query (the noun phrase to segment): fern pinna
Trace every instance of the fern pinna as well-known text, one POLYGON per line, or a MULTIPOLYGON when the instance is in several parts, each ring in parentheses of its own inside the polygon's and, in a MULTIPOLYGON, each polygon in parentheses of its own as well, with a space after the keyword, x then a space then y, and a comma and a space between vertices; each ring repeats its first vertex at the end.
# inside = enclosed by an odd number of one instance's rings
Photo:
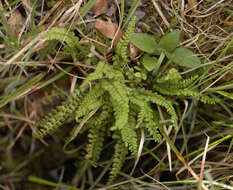
POLYGON ((116 48, 115 55, 113 59, 113 64, 102 61, 98 63, 94 72, 89 74, 82 84, 62 105, 57 107, 52 114, 48 114, 42 121, 36 123, 36 125, 41 127, 37 133, 38 137, 43 137, 49 134, 64 123, 69 116, 74 115, 76 123, 82 123, 90 112, 97 109, 96 113, 85 122, 84 126, 88 131, 88 144, 86 150, 86 159, 96 162, 99 160, 103 147, 105 136, 111 132, 112 138, 116 141, 112 167, 109 178, 108 185, 114 181, 121 169, 128 151, 135 156, 137 154, 141 128, 144 128, 147 132, 156 142, 160 142, 162 138, 158 130, 162 122, 159 116, 159 112, 154 107, 154 105, 159 105, 166 111, 165 118, 172 125, 177 129, 178 118, 172 102, 168 97, 175 96, 188 96, 207 103, 215 103, 215 100, 192 89, 192 86, 195 82, 197 78, 196 76, 183 80, 177 69, 172 69, 165 75, 157 79, 155 83, 144 86, 135 77, 134 72, 135 70, 133 66, 127 65, 129 62, 127 52, 130 37, 134 33, 135 17, 130 23, 128 28, 125 34, 119 42, 116 48), (92 84, 90 90, 88 84, 92 84))

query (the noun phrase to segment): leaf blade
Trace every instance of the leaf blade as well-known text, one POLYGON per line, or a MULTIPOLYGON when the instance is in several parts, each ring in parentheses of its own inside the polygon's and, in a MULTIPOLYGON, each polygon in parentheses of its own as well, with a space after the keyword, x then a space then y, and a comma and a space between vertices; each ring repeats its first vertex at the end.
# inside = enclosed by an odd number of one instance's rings
POLYGON ((160 41, 158 45, 158 48, 161 49, 165 50, 169 52, 173 51, 179 44, 180 36, 180 31, 177 29, 163 36, 160 41))
POLYGON ((179 65, 184 67, 193 68, 199 66, 201 63, 200 59, 196 56, 193 52, 186 48, 177 48, 174 52, 172 56, 172 61, 179 65))
POLYGON ((155 51, 157 44, 154 38, 151 36, 147 34, 141 33, 136 33, 134 34, 133 34, 130 40, 136 47, 145 52, 149 53, 153 53, 155 51))
POLYGON ((142 63, 145 68, 147 71, 151 71, 155 68, 158 61, 158 59, 154 57, 152 57, 148 55, 144 55, 142 58, 142 63))

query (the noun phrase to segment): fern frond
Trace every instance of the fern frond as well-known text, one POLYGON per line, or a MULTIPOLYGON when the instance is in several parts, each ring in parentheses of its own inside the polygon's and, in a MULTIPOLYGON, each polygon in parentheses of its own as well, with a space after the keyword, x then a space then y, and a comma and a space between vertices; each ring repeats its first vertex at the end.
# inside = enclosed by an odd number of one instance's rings
POLYGON ((159 119, 155 117, 154 111, 151 108, 149 104, 142 99, 138 99, 138 95, 135 99, 135 97, 131 97, 130 101, 134 104, 135 104, 139 107, 139 111, 138 115, 136 128, 141 127, 145 127, 153 137, 153 138, 156 142, 160 142, 161 140, 161 136, 158 131, 158 126, 160 125, 159 123, 159 119))
POLYGON ((102 107, 100 108, 99 113, 92 117, 87 121, 87 125, 89 125, 93 126, 93 125, 97 126, 102 125, 100 126, 105 125, 111 121, 112 115, 112 107, 111 107, 106 103, 104 102, 102 107))
POLYGON ((115 80, 103 80, 99 83, 101 83, 101 87, 109 93, 111 99, 110 99, 113 106, 114 113, 115 119, 115 123, 113 127, 112 126, 112 130, 118 129, 120 130, 128 123, 129 105, 129 101, 127 93, 127 86, 119 81, 115 80))
POLYGON ((144 90, 142 93, 144 98, 146 101, 154 103, 161 106, 165 108, 167 112, 171 115, 171 118, 173 123, 176 128, 178 127, 178 123, 177 125, 178 120, 176 112, 171 102, 172 101, 170 101, 166 99, 162 96, 155 92, 152 92, 148 90, 144 90))
POLYGON ((159 132, 159 127, 161 124, 159 122, 159 118, 157 117, 156 116, 152 109, 150 107, 146 107, 146 109, 148 109, 147 117, 145 119, 145 127, 149 132, 149 133, 153 138, 155 142, 161 142, 162 140, 162 138, 159 132))
POLYGON ((76 111, 76 116, 75 118, 78 123, 79 121, 79 119, 83 116, 87 115, 90 111, 102 105, 102 103, 100 99, 100 96, 104 94, 104 90, 102 89, 100 84, 99 83, 95 85, 92 90, 87 93, 82 100, 80 104, 80 105, 76 111))
POLYGON ((178 95, 176 94, 180 91, 182 91, 185 89, 178 89, 177 86, 173 86, 165 84, 155 84, 153 88, 158 92, 164 95, 170 95, 168 96, 176 95, 178 95))
POLYGON ((136 112, 139 112, 137 117, 137 121, 136 128, 139 128, 140 126, 143 122, 147 114, 147 110, 145 109, 143 108, 145 108, 145 104, 148 104, 145 101, 140 99, 139 94, 134 94, 134 96, 130 96, 130 102, 135 105, 137 106, 136 112))
POLYGON ((129 116, 128 123, 120 130, 122 137, 123 142, 124 142, 126 147, 128 147, 131 153, 135 156, 137 155, 138 147, 137 137, 136 128, 136 123, 137 125, 135 117, 130 114, 129 116))
POLYGON ((105 62, 101 61, 97 64, 95 71, 93 73, 89 74, 87 78, 86 78, 81 86, 81 89, 85 89, 84 88, 87 84, 88 83, 95 80, 102 79, 115 79, 123 81, 124 79, 124 75, 119 71, 112 66, 105 62))
POLYGON ((36 123, 35 126, 42 127, 42 128, 37 131, 37 136, 41 138, 42 138, 48 134, 50 134, 55 130, 62 125, 65 120, 76 110, 80 102, 81 96, 80 97, 80 92, 77 88, 70 96, 66 102, 65 102, 61 105, 56 107, 52 112, 52 113, 47 114, 43 120, 36 123))
POLYGON ((157 83, 163 83, 168 81, 172 81, 172 82, 180 80, 182 78, 180 74, 176 69, 172 68, 173 69, 170 69, 166 75, 161 77, 162 78, 157 79, 157 83))
POLYGON ((120 137, 118 140, 117 138, 117 142, 115 146, 115 151, 113 157, 113 161, 112 170, 110 172, 109 178, 107 184, 108 185, 112 184, 114 180, 115 180, 121 169, 125 160, 125 158, 128 152, 128 149, 126 148, 124 143, 120 137))
POLYGON ((171 93, 175 92, 179 90, 186 89, 191 89, 191 88, 195 81, 198 77, 197 75, 191 77, 187 79, 181 79, 178 73, 177 72, 179 71, 174 71, 175 75, 173 76, 172 77, 170 72, 168 75, 161 78, 157 80, 158 84, 157 82, 153 87, 159 92, 163 94, 169 95, 169 91, 171 93))
POLYGON ((85 128, 88 127, 89 131, 88 135, 89 143, 87 146, 86 151, 87 151, 86 158, 86 159, 90 159, 95 162, 99 160, 100 154, 102 150, 103 146, 104 139, 106 131, 106 126, 110 123, 111 123, 112 112, 112 108, 107 104, 104 104, 98 112, 100 112, 96 114, 87 121, 85 125, 86 125, 85 128))
POLYGON ((215 104, 218 100, 215 98, 210 98, 209 96, 205 95, 202 94, 191 89, 192 85, 198 77, 199 76, 195 75, 187 79, 181 80, 181 76, 177 70, 175 69, 171 69, 166 76, 164 76, 157 80, 157 84, 153 85, 154 89, 162 94, 167 95, 186 96, 193 97, 200 101, 204 103, 215 104))
POLYGON ((155 84, 155 88, 158 85, 163 87, 164 85, 167 89, 170 88, 173 90, 178 89, 191 88, 191 86, 195 81, 198 77, 198 75, 191 76, 191 77, 186 79, 182 79, 181 75, 180 74, 177 70, 173 68, 174 69, 170 69, 166 75, 158 79, 157 80, 157 84, 155 84))
POLYGON ((167 95, 186 96, 192 97, 195 98, 200 101, 206 104, 214 104, 218 102, 219 100, 216 98, 212 98, 207 95, 202 94, 193 90, 187 88, 183 89, 175 89, 169 88, 165 85, 158 85, 154 87, 154 88, 162 94, 167 95))
POLYGON ((80 87, 82 89, 90 82, 95 80, 103 78, 103 76, 105 69, 106 63, 102 61, 100 61, 97 65, 95 71, 89 74, 86 79, 85 79, 80 87))
POLYGON ((100 154, 102 150, 103 146, 104 139, 105 135, 105 126, 104 126, 98 125, 100 126, 93 126, 89 129, 88 138, 89 143, 88 144, 86 149, 87 153, 86 155, 86 159, 90 159, 95 162, 99 160, 100 154))
POLYGON ((178 82, 177 86, 181 89, 182 87, 182 89, 187 88, 191 88, 192 86, 195 82, 195 81, 198 77, 198 75, 194 75, 194 76, 189 77, 191 78, 184 79, 178 82))
POLYGON ((69 31, 65 28, 56 28, 54 27, 47 31, 45 35, 44 34, 44 39, 47 40, 57 40, 62 42, 66 42, 68 46, 72 46, 71 47, 75 45, 75 43, 79 41, 78 37, 76 37, 74 33, 69 31))
POLYGON ((134 32, 136 20, 136 17, 133 17, 131 21, 130 21, 127 29, 125 33, 121 38, 118 43, 116 47, 116 56, 114 58, 116 61, 119 57, 120 58, 120 62, 117 62, 122 64, 120 65, 122 65, 128 62, 129 61, 128 59, 127 50, 130 40, 130 39, 134 32))

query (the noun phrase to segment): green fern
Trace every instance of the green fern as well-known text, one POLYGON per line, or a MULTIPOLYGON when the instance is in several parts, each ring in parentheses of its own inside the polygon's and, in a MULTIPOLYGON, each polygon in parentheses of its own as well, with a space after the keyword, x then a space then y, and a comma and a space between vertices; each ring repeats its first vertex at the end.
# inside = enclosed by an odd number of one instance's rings
POLYGON ((138 104, 139 109, 137 119, 137 123, 136 128, 143 127, 144 127, 148 130, 150 134, 156 142, 160 142, 161 140, 161 136, 159 132, 158 131, 159 128, 157 127, 160 125, 159 122, 159 118, 157 118, 155 113, 154 112, 151 108, 149 104, 149 103, 146 102, 142 100, 138 100, 138 99, 132 97, 132 102, 134 102, 137 106, 138 104))
POLYGON ((129 104, 129 100, 127 94, 126 85, 116 80, 113 81, 103 80, 102 79, 101 84, 102 88, 109 93, 113 106, 115 119, 116 120, 114 125, 112 128, 112 130, 118 129, 120 130, 124 128, 124 127, 128 122, 129 104))
POLYGON ((128 28, 123 36, 119 41, 116 47, 116 55, 114 56, 114 60, 117 61, 117 65, 120 66, 121 66, 129 62, 128 57, 127 50, 130 40, 130 39, 134 32, 136 20, 136 17, 133 17, 131 21, 128 26, 128 28))
POLYGON ((171 120, 175 127, 176 128, 178 127, 178 123, 177 125, 178 120, 176 112, 171 102, 171 101, 160 95, 156 92, 153 92, 149 90, 142 90, 142 95, 141 95, 143 98, 144 99, 148 102, 150 102, 161 106, 165 108, 167 112, 171 115, 171 120))
POLYGON ((176 69, 172 69, 168 71, 167 75, 166 75, 162 77, 157 80, 157 84, 153 85, 154 89, 162 94, 167 95, 185 96, 189 96, 197 99, 204 103, 213 104, 214 104, 219 101, 217 100, 219 99, 213 98, 208 97, 210 96, 204 95, 191 89, 195 81, 198 77, 199 76, 195 75, 187 79, 185 79, 183 80, 181 76, 177 70, 176 69))
POLYGON ((117 142, 115 146, 115 151, 113 157, 113 164, 112 168, 110 172, 109 178, 107 184, 108 185, 112 184, 113 180, 114 181, 121 170, 122 167, 126 156, 128 152, 128 149, 126 148, 124 143, 120 137, 118 137, 117 142))
POLYGON ((62 105, 58 106, 42 120, 35 123, 35 126, 39 127, 43 127, 41 129, 37 131, 37 136, 41 138, 42 138, 48 134, 50 134, 64 123, 64 122, 71 114, 75 112, 75 111, 79 105, 81 96, 80 97, 80 92, 77 88, 71 95, 66 102, 65 101, 62 105))
MULTIPOLYGON (((113 133, 112 138, 116 140, 115 151, 113 155, 113 164, 107 184, 111 184, 116 178, 121 169, 128 151, 135 156, 138 150, 138 137, 142 128, 148 131, 149 135, 157 142, 161 142, 161 136, 158 130, 161 125, 161 119, 158 112, 155 108, 155 104, 163 107, 164 116, 169 120, 176 129, 178 128, 178 118, 175 110, 173 106, 175 98, 182 96, 195 98, 205 103, 215 103, 217 100, 206 95, 200 93, 193 89, 196 81, 198 80, 198 76, 193 76, 184 80, 180 73, 174 68, 168 71, 164 76, 155 78, 153 85, 150 80, 146 81, 146 85, 141 84, 142 78, 140 79, 135 76, 135 71, 140 74, 140 68, 129 65, 123 69, 123 65, 128 64, 128 53, 127 49, 131 36, 134 33, 135 19, 134 17, 129 24, 128 29, 118 43, 115 50, 115 54, 113 58, 113 64, 101 61, 96 65, 96 70, 88 75, 79 88, 81 90, 76 90, 68 99, 68 100, 45 117, 41 122, 37 122, 36 125, 42 127, 38 132, 38 136, 42 137, 53 132, 56 128, 60 126, 69 118, 75 119, 76 123, 70 134, 70 136, 67 140, 73 139, 73 135, 81 123, 85 122, 80 132, 88 131, 88 141, 85 158, 96 163, 99 160, 106 134, 113 133), (98 111, 90 118, 86 119, 90 112, 98 107, 98 111), (130 83, 126 83, 125 79, 130 80, 130 83), (172 102, 170 98, 174 98, 172 102)), ((54 28, 46 33, 45 40, 59 40, 67 43, 72 43, 74 39, 74 35, 65 29, 54 28)))
POLYGON ((158 79, 157 78, 157 83, 163 83, 168 81, 171 82, 169 81, 174 82, 174 81, 176 82, 182 78, 180 74, 177 70, 173 68, 174 69, 170 69, 166 75, 158 79))
POLYGON ((120 131, 122 139, 125 144, 125 146, 129 149, 131 153, 135 156, 137 155, 138 147, 137 137, 136 128, 136 118, 133 114, 132 116, 132 111, 129 115, 128 121, 126 125, 120 131))
POLYGON ((45 34, 43 38, 46 40, 57 40, 62 42, 66 42, 67 45, 71 47, 72 47, 79 41, 78 37, 76 37, 74 33, 69 31, 65 28, 52 28, 48 30, 45 34))
POLYGON ((85 89, 86 86, 89 82, 98 80, 99 79, 104 79, 102 78, 111 79, 115 79, 119 80, 124 81, 124 75, 119 71, 112 66, 105 62, 101 61, 97 64, 95 71, 92 73, 88 75, 88 76, 82 84, 80 88, 83 89, 85 89))
POLYGON ((89 139, 89 143, 88 143, 86 151, 87 151, 86 158, 95 162, 99 160, 100 154, 102 150, 103 144, 104 138, 105 140, 105 135, 107 127, 107 126, 110 122, 112 115, 112 108, 108 105, 106 104, 102 106, 102 107, 99 111, 99 113, 94 116, 87 121, 85 128, 88 127, 89 129, 88 137, 89 139))
POLYGON ((103 144, 105 137, 105 126, 100 125, 98 126, 93 126, 89 129, 88 138, 89 143, 88 144, 86 149, 87 153, 86 155, 86 159, 90 159, 95 162, 99 160, 100 154, 102 150, 103 144))
POLYGON ((84 89, 89 82, 99 79, 102 79, 105 71, 106 65, 106 63, 102 61, 100 61, 97 65, 95 70, 96 71, 88 75, 89 76, 85 79, 80 88, 83 89, 84 89))
POLYGON ((83 99, 82 100, 80 105, 76 111, 76 116, 75 118, 77 122, 80 122, 80 118, 83 116, 87 115, 90 111, 96 108, 101 106, 102 104, 100 97, 104 94, 104 91, 102 89, 100 84, 98 84, 94 86, 92 90, 85 94, 83 99))

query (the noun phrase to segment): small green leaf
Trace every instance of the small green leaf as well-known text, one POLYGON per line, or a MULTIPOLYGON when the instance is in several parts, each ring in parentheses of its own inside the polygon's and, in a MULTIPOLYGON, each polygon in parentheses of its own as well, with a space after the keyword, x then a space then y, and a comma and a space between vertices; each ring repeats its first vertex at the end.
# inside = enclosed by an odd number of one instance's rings
POLYGON ((153 53, 155 50, 157 44, 156 43, 155 39, 151 36, 147 34, 141 33, 137 33, 133 34, 130 40, 136 47, 145 52, 149 53, 153 53))
POLYGON ((174 31, 167 34, 162 37, 158 45, 158 48, 163 49, 169 52, 173 51, 179 44, 180 35, 180 31, 178 30, 174 30, 174 31))
POLYGON ((141 78, 141 73, 140 72, 136 72, 134 75, 136 76, 134 77, 141 78))
POLYGON ((191 51, 186 48, 177 48, 172 55, 172 61, 180 65, 180 66, 189 67, 187 68, 192 68, 200 65, 201 63, 200 59, 191 51))
POLYGON ((142 58, 142 63, 146 70, 148 71, 152 71, 156 66, 158 59, 154 57, 152 57, 148 55, 144 55, 142 58))
POLYGON ((137 72, 133 75, 137 78, 139 78, 145 80, 147 79, 147 77, 146 73, 142 72, 137 72))

